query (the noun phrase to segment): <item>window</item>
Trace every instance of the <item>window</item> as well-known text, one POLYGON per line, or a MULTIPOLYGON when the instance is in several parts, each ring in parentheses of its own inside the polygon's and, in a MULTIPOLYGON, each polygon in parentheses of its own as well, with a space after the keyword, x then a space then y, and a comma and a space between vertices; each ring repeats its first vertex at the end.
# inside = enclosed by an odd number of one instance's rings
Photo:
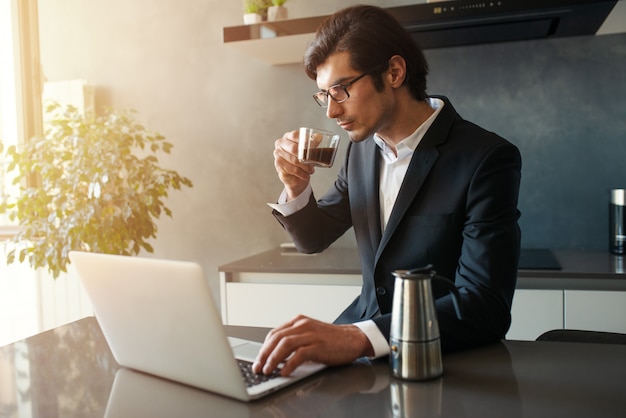
MULTIPOLYGON (((37 0, 0 0, 0 69, 0 137, 5 147, 18 144, 42 132, 41 89, 41 78, 39 64, 39 50, 37 4, 37 0)), ((11 179, 7 177, 4 158, 0 158, 0 192, 11 192, 11 179)), ((0 216, 0 236, 7 234, 12 228, 7 228, 8 222, 5 216, 0 216)))
MULTIPOLYGON (((0 73, 0 139, 6 147, 17 143, 17 115, 16 102, 17 104, 16 91, 14 45, 11 5, 11 2, 4 0, 0 0, 0 68, 4 69, 0 73)), ((7 178, 5 174, 5 164, 4 160, 0 160, 0 194, 7 193, 11 179, 7 178)), ((0 217, 0 224, 7 224, 7 219, 0 217)))

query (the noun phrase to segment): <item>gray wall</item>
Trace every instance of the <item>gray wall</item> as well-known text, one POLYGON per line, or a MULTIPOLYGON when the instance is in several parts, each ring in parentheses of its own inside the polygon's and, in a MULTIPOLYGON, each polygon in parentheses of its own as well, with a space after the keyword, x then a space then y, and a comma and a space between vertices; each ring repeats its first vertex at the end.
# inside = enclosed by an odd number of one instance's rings
MULTIPOLYGON (((222 43, 222 27, 241 24, 240 1, 194 0, 40 0, 40 32, 43 75, 50 81, 83 78, 96 85, 98 105, 134 109, 147 128, 164 134, 174 145, 173 154, 162 159, 165 165, 193 179, 195 188, 171 193, 168 203, 175 217, 161 220, 153 256, 198 261, 205 267, 210 282, 217 292, 217 266, 274 247, 288 238, 271 216, 265 203, 276 198, 281 188, 273 168, 273 141, 286 131, 305 124, 337 129, 311 99, 316 84, 306 78, 299 64, 272 67, 222 43)), ((621 35, 528 42, 426 51, 431 64, 430 93, 447 95, 463 116, 507 138, 520 147, 524 161, 520 206, 524 247, 606 249, 607 234, 607 188, 626 186, 626 35, 621 35)), ((293 0, 288 3, 291 17, 328 13, 353 2, 324 0, 307 4, 302 0, 293 0)), ((318 170, 313 187, 321 195, 336 173, 337 168, 318 170)), ((353 237, 349 234, 335 245, 354 246, 353 237)), ((390 7, 411 1, 384 2, 390 7)))
POLYGON ((500 134, 519 146, 523 159, 522 182, 520 193, 521 224, 523 235, 523 246, 604 250, 608 249, 608 189, 626 188, 626 34, 580 37, 431 51, 427 53, 431 64, 430 92, 448 94, 462 116, 500 134))

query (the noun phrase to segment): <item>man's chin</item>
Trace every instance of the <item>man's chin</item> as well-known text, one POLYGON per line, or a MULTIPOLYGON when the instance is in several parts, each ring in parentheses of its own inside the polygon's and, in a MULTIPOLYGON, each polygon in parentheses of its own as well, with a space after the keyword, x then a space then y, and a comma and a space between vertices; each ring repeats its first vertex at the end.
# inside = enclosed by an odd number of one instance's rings
POLYGON ((356 143, 360 142, 368 138, 369 137, 368 135, 364 135, 355 131, 346 131, 351 142, 355 142, 356 143))

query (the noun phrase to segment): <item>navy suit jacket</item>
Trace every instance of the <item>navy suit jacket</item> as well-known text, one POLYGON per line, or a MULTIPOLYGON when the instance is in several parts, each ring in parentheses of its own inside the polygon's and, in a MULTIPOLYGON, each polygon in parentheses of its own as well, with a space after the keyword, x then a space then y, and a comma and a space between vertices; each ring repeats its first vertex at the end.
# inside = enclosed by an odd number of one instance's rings
POLYGON ((385 230, 381 235, 379 195, 380 152, 372 138, 348 146, 346 158, 334 184, 318 202, 312 195, 307 207, 287 218, 274 211, 274 215, 288 232, 299 251, 305 253, 321 252, 353 226, 359 253, 363 277, 362 294, 337 318, 336 323, 349 323, 372 319, 388 339, 389 335, 394 281, 391 271, 433 265, 438 274, 453 280, 460 293, 463 319, 457 319, 449 296, 445 290, 434 287, 443 350, 457 349, 503 339, 510 325, 510 312, 516 281, 520 247, 519 212, 517 208, 521 169, 521 158, 517 147, 498 136, 462 119, 445 97, 440 97, 446 104, 415 150, 385 230))

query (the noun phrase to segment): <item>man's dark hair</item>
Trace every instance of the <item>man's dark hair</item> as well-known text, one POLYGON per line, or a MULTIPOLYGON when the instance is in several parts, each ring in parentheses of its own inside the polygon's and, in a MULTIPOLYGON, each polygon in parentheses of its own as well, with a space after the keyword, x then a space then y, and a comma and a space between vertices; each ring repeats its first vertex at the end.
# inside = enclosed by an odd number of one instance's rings
POLYGON ((350 54, 352 67, 360 72, 372 74, 375 87, 380 91, 383 87, 381 74, 388 68, 390 58, 395 55, 403 57, 406 62, 407 74, 404 83, 417 100, 424 100, 426 96, 426 76, 428 72, 428 64, 422 51, 413 38, 390 13, 379 7, 360 5, 346 8, 337 12, 324 21, 317 30, 315 37, 308 45, 304 57, 304 65, 307 76, 315 81, 317 74, 317 68, 327 60, 330 55, 336 52, 346 52, 350 54))

